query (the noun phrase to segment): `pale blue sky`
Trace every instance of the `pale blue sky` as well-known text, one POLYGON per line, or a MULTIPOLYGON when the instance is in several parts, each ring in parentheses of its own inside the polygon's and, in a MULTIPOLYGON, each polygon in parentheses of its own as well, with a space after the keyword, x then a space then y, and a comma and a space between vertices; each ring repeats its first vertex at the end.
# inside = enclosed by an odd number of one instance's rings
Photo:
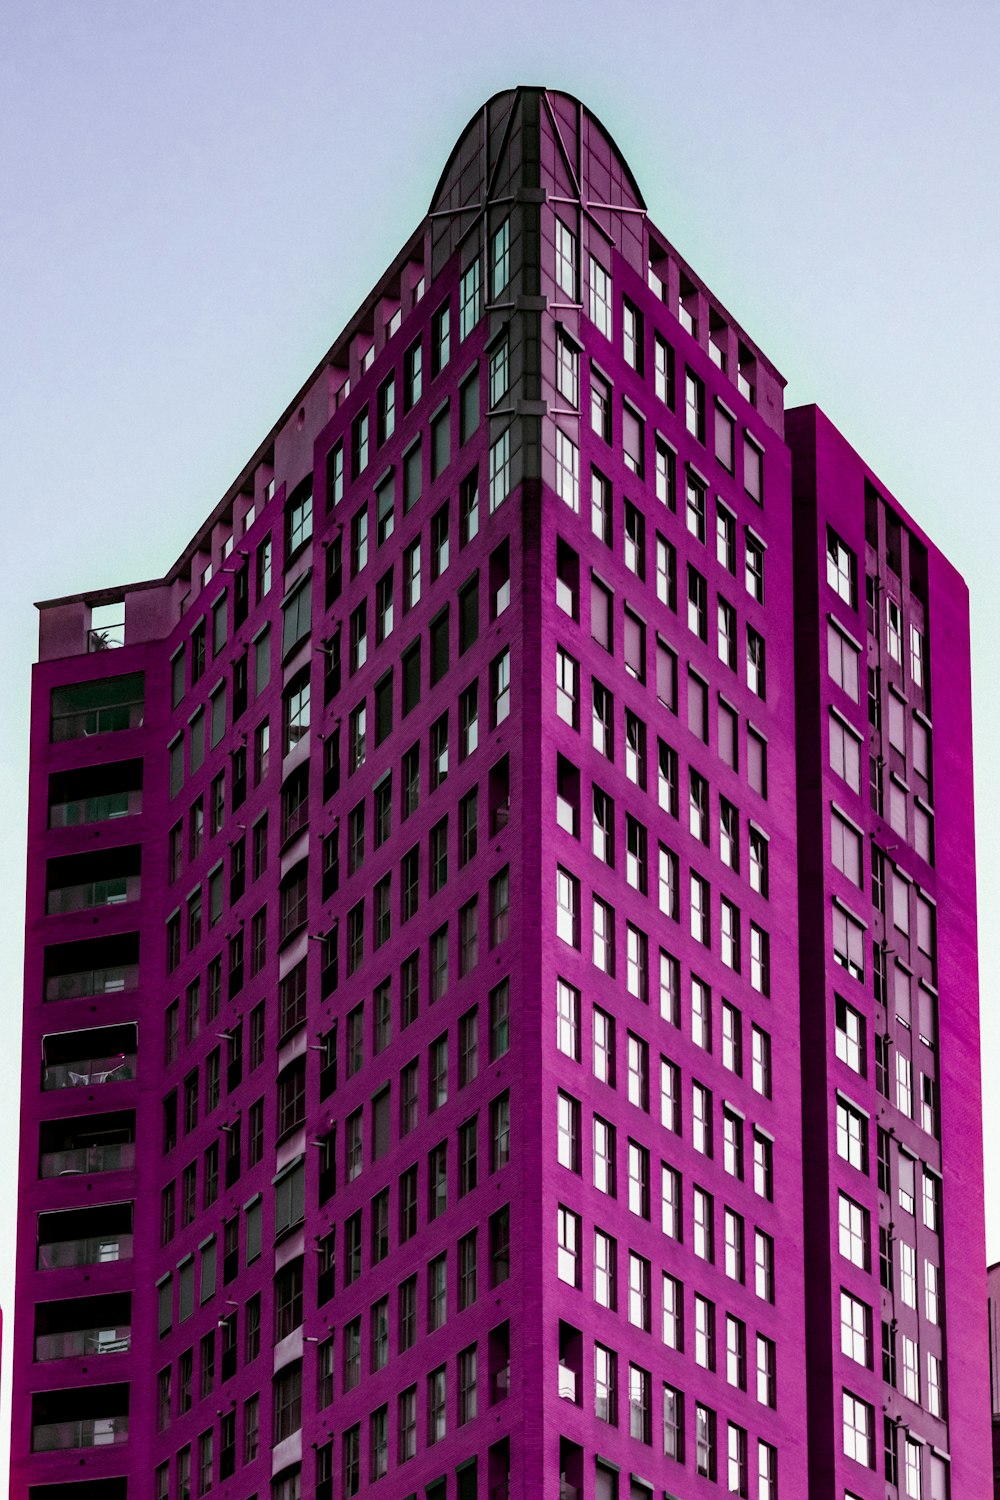
MULTIPOLYGON (((8 462, 0 503, 8 546, 0 644, 7 667, 0 723, 1 839, 10 859, 9 900, 0 911, 0 1096, 17 1098, 28 679, 36 643, 33 600, 160 574, 173 560, 421 216, 455 137, 486 96, 513 83, 544 83, 580 95, 606 124, 634 169, 652 217, 787 375, 789 402, 818 401, 966 576, 972 589, 985 1077, 995 1081, 1000 1061, 1000 1020, 992 996, 1000 970, 1000 799, 990 797, 1000 701, 990 690, 998 667, 1000 522, 986 433, 999 427, 998 231, 1000 6, 968 0, 686 0, 480 4, 220 0, 125 6, 100 0, 7 0, 0 57, 0 433, 8 462)), ((987 1156, 988 1253, 1000 1258, 1000 1148, 987 1156)), ((0 1227, 0 1303, 11 1318, 12 1215, 0 1227)), ((0 1166, 14 1183, 14 1110, 0 1120, 0 1166)), ((1000 1134, 1000 1089, 988 1091, 987 1143, 1000 1134)), ((9 1366, 5 1357, 0 1457, 5 1463, 9 1366)))

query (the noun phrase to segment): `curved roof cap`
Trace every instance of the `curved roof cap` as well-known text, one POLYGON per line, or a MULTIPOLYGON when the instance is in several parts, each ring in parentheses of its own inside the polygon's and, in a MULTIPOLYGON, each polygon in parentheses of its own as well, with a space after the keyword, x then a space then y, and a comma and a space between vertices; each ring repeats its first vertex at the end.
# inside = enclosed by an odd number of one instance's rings
POLYGON ((518 95, 528 91, 548 96, 550 100, 561 97, 580 109, 581 113, 604 138, 620 164, 624 175, 630 186, 637 206, 645 211, 647 206, 630 166, 618 147, 612 135, 594 113, 575 96, 559 90, 549 90, 540 85, 534 85, 499 91, 488 99, 470 120, 459 136, 446 163, 433 193, 428 212, 434 212, 453 165, 470 133, 479 126, 484 111, 489 111, 490 107, 503 100, 510 100, 512 108, 518 95))

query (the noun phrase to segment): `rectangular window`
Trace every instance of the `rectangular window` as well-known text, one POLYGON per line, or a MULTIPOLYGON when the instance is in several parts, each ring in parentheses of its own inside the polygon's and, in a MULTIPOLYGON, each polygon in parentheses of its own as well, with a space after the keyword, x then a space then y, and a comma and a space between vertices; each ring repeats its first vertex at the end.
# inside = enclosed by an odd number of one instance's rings
POLYGON ((560 330, 557 334, 556 350, 557 354, 556 377, 557 389, 561 397, 574 409, 579 407, 580 356, 577 346, 560 330))
POLYGON ((675 404, 675 363, 673 347, 658 334, 654 334, 655 391, 656 397, 673 411, 675 404))
POLYGON ((402 481, 404 514, 408 514, 420 499, 422 492, 423 465, 422 458, 423 448, 421 438, 418 436, 405 452, 402 460, 403 476, 402 481))
POLYGON ((705 391, 704 382, 689 369, 685 369, 685 424, 688 432, 701 443, 705 443, 705 391))
POLYGON ((464 340, 478 321, 480 316, 480 263, 478 256, 462 275, 459 291, 459 339, 464 340))
POLYGON ((574 512, 579 512, 579 448, 561 428, 557 428, 555 436, 556 471, 556 489, 558 494, 574 512))
POLYGON ((510 275, 510 220, 508 217, 494 233, 491 240, 491 298, 494 302, 499 299, 507 287, 510 275))
POLYGON ((874 1414, 871 1406, 845 1390, 842 1393, 843 1449, 846 1456, 868 1468, 874 1467, 873 1448, 873 1434, 874 1414))
POLYGON ((827 627, 828 657, 828 668, 831 678, 855 704, 859 702, 859 652, 856 647, 831 620, 827 627))
POLYGON ((659 702, 673 714, 677 713, 677 655, 658 635, 656 642, 656 691, 659 702))
POLYGON ((865 973, 865 930, 861 923, 844 908, 835 904, 833 908, 833 937, 834 959, 854 977, 863 982, 865 973))
POLYGON ((852 610, 857 607, 857 566, 855 554, 846 545, 832 528, 827 526, 827 583, 852 610))
POLYGON ((617 1306, 617 1243, 613 1238, 599 1229, 595 1229, 594 1250, 594 1295, 596 1303, 614 1311, 617 1306))
POLYGON ((867 1174, 868 1170, 868 1121, 866 1116, 839 1095, 837 1101, 837 1152, 840 1157, 858 1170, 867 1174))
POLYGON ((498 509, 509 493, 511 480, 510 463, 510 429, 508 428, 492 445, 489 452, 489 493, 491 514, 498 509))
POLYGON ((447 467, 450 460, 450 442, 451 426, 450 409, 447 403, 445 407, 434 415, 431 421, 430 437, 431 465, 431 478, 435 480, 447 467))
POLYGON ((577 238, 556 214, 553 221, 555 236, 555 274, 558 289, 574 304, 578 299, 578 290, 577 286, 578 272, 577 238))
POLYGON ((731 474, 734 470, 735 430, 736 425, 733 417, 716 398, 715 407, 715 456, 724 469, 731 474))
POLYGON ((623 402, 622 413, 622 452, 625 464, 638 478, 642 480, 645 471, 644 452, 645 422, 641 415, 627 402, 623 402))
POLYGON ((581 1225, 579 1215, 559 1205, 557 1212, 557 1274, 560 1280, 573 1287, 580 1287, 580 1245, 581 1225))
POLYGON ((623 354, 627 364, 642 377, 644 364, 643 316, 637 307, 627 298, 623 298, 622 310, 623 340, 623 354))
POLYGON ((763 452, 749 434, 744 433, 744 489, 748 496, 760 507, 763 503, 763 452))
POLYGON ((492 349, 489 356, 489 401, 492 413, 500 407, 509 387, 509 346, 507 338, 503 337, 492 349))
POLYGON ((646 677, 645 659, 646 655, 646 627, 642 620, 626 607, 624 611, 624 628, 623 633, 625 670, 628 675, 640 683, 645 683, 646 677))
POLYGON ((589 257, 589 312, 591 321, 602 335, 610 341, 612 333, 611 276, 594 256, 589 257))

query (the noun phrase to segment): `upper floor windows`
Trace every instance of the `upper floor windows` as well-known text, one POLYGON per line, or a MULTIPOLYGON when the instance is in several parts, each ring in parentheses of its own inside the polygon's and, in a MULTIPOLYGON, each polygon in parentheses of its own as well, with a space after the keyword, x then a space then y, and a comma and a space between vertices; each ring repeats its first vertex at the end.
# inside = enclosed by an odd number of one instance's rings
POLYGON ((715 409, 715 454, 718 461, 729 474, 734 472, 735 434, 735 421, 731 414, 716 400, 715 409))
POLYGON ((644 452, 645 423, 640 413, 626 401, 622 408, 622 449, 625 465, 641 479, 645 471, 644 452))
POLYGON ((657 397, 672 410, 675 404, 674 352, 672 347, 657 334, 654 338, 655 377, 655 392, 657 397))
POLYGON ((706 537, 706 502, 705 487, 695 475, 688 470, 686 496, 686 519, 687 529, 699 542, 704 544, 706 537))
POLYGON ((352 477, 356 479, 367 466, 369 458, 369 410, 366 405, 353 420, 352 427, 352 477))
POLYGON ((748 434, 744 434, 744 490, 759 507, 763 504, 763 451, 748 434))
POLYGON ((685 375, 685 420, 687 431, 701 443, 705 442, 705 389, 703 381, 686 368, 685 375))
POLYGON ((508 217, 492 236, 491 247, 491 300, 497 301, 506 289, 510 278, 510 220, 508 217))
POLYGON ((864 982, 864 964, 865 930, 862 924, 843 907, 835 904, 833 908, 833 944, 835 961, 860 981, 864 982))
POLYGON ((422 396, 423 360, 422 341, 418 338, 405 352, 403 362, 403 409, 408 412, 422 396))
POLYGON ((557 215, 554 220, 555 230, 555 274, 558 287, 571 302, 578 302, 578 253, 576 236, 557 215))
POLYGON ((450 360, 450 347, 451 311, 449 302, 445 302, 435 314, 432 323, 432 375, 437 375, 450 360))
POLYGON ((855 554, 839 537, 832 527, 827 527, 827 582, 844 602, 854 609, 857 604, 857 564, 855 554))
POLYGON ((859 702, 859 651, 855 644, 830 620, 828 624, 827 636, 828 646, 828 669, 831 678, 848 696, 855 703, 859 702))
POLYGON ((556 708, 558 716, 573 728, 578 728, 578 706, 579 668, 577 662, 561 648, 557 648, 556 657, 556 708))
POLYGON ((377 440, 380 445, 384 444, 392 435, 395 429, 395 376, 392 374, 383 381, 378 390, 377 407, 377 440))
POLYGON ((748 530, 745 541, 745 583, 748 594, 759 603, 764 603, 764 544, 748 530))
POLYGON ((494 512, 506 498, 510 489, 511 477, 510 430, 508 427, 491 446, 489 456, 489 485, 490 513, 494 512))
POLYGON ((478 256, 461 277, 459 300, 459 340, 464 340, 478 321, 480 314, 480 264, 478 256))
POLYGON ((612 335, 611 275, 593 255, 589 261, 589 311, 590 319, 601 333, 610 340, 612 335))
POLYGON ((592 366, 591 371, 591 427, 605 443, 611 444, 612 439, 612 393, 610 383, 592 366))
POLYGON ((295 490, 290 498, 285 512, 286 540, 285 554, 287 563, 312 536, 313 528, 313 504, 312 483, 311 478, 295 490))
POLYGON ((489 381, 489 400, 491 408, 499 407, 509 388, 509 341, 504 337, 490 350, 488 371, 489 381))
POLYGON ((580 356, 578 349, 561 331, 557 337, 557 388, 561 397, 574 409, 579 407, 580 356))
POLYGON ((830 768, 856 792, 860 792, 861 787, 860 772, 862 747, 860 739, 837 714, 831 711, 829 719, 830 768))
POLYGON ((642 377, 644 370, 643 331, 643 317, 637 307, 627 298, 623 298, 623 352, 626 362, 642 377))

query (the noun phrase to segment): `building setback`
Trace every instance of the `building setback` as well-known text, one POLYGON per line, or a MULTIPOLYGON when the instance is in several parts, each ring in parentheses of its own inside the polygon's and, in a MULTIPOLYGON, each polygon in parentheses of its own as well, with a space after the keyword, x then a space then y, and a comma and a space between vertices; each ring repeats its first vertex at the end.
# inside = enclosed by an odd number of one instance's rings
POLYGON ((961 579, 819 410, 784 410, 782 376, 648 219, 640 189, 606 130, 575 98, 526 87, 490 99, 455 145, 423 222, 165 578, 43 604, 33 697, 12 1487, 17 1500, 291 1500, 377 1494, 426 1500, 681 1500, 727 1492, 763 1500, 936 1500, 987 1495, 990 1484, 967 595, 961 579))

